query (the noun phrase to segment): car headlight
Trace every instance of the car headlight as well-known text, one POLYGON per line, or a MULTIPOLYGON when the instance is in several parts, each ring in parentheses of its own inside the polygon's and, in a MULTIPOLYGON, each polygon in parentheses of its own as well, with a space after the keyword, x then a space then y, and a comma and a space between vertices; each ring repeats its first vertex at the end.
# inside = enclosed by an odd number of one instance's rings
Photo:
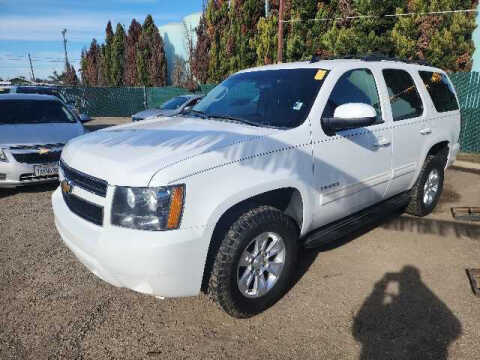
POLYGON ((175 185, 177 186, 159 187, 116 187, 113 199, 111 218, 112 224, 128 228, 143 230, 157 231, 177 229, 179 227, 183 209, 185 189, 185 185, 175 185))
POLYGON ((8 162, 8 160, 5 153, 1 148, 0 151, 0 161, 3 162, 8 162))

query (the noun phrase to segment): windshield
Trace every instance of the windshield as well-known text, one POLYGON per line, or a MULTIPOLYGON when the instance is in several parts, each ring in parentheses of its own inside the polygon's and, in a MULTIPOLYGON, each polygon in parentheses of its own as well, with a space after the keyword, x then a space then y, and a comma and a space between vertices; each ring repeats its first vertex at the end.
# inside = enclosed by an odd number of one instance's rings
POLYGON ((327 74, 327 70, 305 69, 289 69, 256 71, 237 74, 230 77, 209 92, 207 96, 194 107, 193 112, 203 112, 205 116, 230 118, 259 126, 271 126, 283 128, 292 128, 298 126, 304 122, 322 85, 327 74))
POLYGON ((19 100, 0 100, 0 124, 29 124, 52 123, 72 123, 76 122, 76 118, 74 116, 61 102, 57 101, 19 100))
POLYGON ((56 89, 48 88, 49 87, 41 88, 37 88, 31 87, 33 88, 25 87, 18 87, 16 93, 34 94, 49 95, 54 96, 58 98, 65 103, 67 103, 66 100, 60 92, 56 89))
POLYGON ((161 105, 160 109, 163 110, 175 110, 181 107, 188 99, 189 98, 183 97, 174 97, 161 105))

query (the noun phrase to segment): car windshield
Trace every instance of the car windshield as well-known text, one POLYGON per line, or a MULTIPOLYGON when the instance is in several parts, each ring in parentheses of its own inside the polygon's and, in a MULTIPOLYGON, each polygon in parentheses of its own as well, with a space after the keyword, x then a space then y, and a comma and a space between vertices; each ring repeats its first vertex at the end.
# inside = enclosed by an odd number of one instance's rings
POLYGON ((208 95, 193 108, 193 113, 202 114, 206 117, 216 117, 239 121, 258 126, 270 126, 282 128, 290 128, 297 127, 305 121, 328 72, 327 70, 309 68, 301 69, 288 69, 255 71, 236 74, 227 79, 208 93, 208 95))
POLYGON ((181 107, 181 106, 189 99, 183 96, 178 96, 180 97, 175 97, 162 104, 160 107, 161 110, 175 110, 181 107))
POLYGON ((73 123, 77 121, 74 116, 61 102, 52 100, 0 100, 0 124, 29 124, 52 123, 73 123))
POLYGON ((39 88, 31 87, 33 88, 25 87, 19 87, 16 92, 19 93, 30 94, 34 94, 49 95, 54 96, 58 98, 65 103, 67 103, 65 98, 63 96, 58 90, 46 87, 44 88, 39 88))

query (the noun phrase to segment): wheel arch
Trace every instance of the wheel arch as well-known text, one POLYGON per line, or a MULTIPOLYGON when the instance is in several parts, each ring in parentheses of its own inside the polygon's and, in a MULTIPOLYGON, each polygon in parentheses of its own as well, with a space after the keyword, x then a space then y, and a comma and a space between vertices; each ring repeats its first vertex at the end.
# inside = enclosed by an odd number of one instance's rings
POLYGON ((215 224, 207 254, 201 288, 202 292, 206 292, 214 261, 222 240, 222 236, 239 216, 250 209, 256 207, 263 205, 269 205, 278 209, 288 216, 292 218, 298 227, 298 234, 300 235, 305 225, 304 212, 305 214, 305 198, 299 188, 287 186, 263 192, 257 194, 232 203, 228 208, 224 209, 215 224))

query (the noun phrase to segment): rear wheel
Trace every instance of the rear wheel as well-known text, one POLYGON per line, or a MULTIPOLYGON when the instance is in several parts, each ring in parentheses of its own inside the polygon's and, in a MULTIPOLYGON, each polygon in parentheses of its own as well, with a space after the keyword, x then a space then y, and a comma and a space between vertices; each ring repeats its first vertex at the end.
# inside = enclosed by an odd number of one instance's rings
POLYGON ((440 198, 443 188, 445 159, 440 156, 428 155, 415 185, 411 190, 410 201, 408 206, 406 212, 413 215, 422 217, 431 213, 436 206, 440 198))
POLYGON ((246 212, 237 219, 225 234, 215 259, 209 283, 208 293, 227 313, 234 317, 241 318, 249 317, 264 311, 280 299, 288 288, 295 266, 297 255, 297 246, 298 230, 294 221, 277 209, 269 206, 261 206, 246 212))

